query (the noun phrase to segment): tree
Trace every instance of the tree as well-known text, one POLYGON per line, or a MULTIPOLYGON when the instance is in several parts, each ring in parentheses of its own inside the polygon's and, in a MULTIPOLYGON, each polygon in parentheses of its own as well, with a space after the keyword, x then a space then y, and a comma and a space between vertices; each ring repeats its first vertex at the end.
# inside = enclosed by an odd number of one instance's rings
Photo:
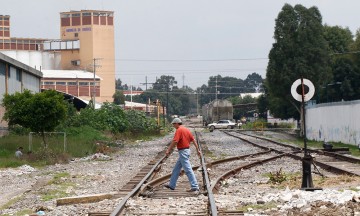
POLYGON ((321 15, 319 11, 316 7, 306 8, 301 5, 296 5, 293 7, 286 3, 283 7, 276 20, 274 36, 275 41, 269 54, 269 61, 267 69, 266 82, 265 82, 269 97, 269 107, 271 111, 276 117, 284 119, 291 118, 300 119, 300 104, 295 101, 291 95, 290 91, 292 83, 296 80, 302 77, 311 80, 317 90, 329 80, 329 56, 328 47, 324 35, 321 15))
POLYGON ((114 102, 114 103, 118 105, 123 104, 125 104, 125 94, 124 96, 123 91, 116 90, 116 91, 113 96, 114 102))
POLYGON ((327 42, 330 50, 333 53, 342 53, 349 52, 352 44, 353 42, 353 36, 349 28, 343 28, 339 26, 329 26, 325 25, 324 28, 324 38, 327 42))
POLYGON ((63 95, 53 90, 47 90, 40 93, 33 94, 28 90, 26 90, 22 93, 17 92, 12 95, 4 95, 3 102, 2 104, 5 108, 5 113, 3 119, 8 121, 9 126, 19 125, 23 127, 31 129, 34 132, 40 133, 43 139, 44 144, 47 148, 47 143, 45 139, 45 132, 50 132, 54 131, 55 127, 65 120, 67 111, 67 106, 64 100, 63 95))
POLYGON ((159 79, 157 79, 155 83, 153 85, 153 89, 156 90, 163 92, 171 91, 173 88, 177 89, 177 85, 176 87, 177 82, 173 76, 162 75, 159 79))
POLYGON ((115 80, 115 89, 120 90, 124 90, 122 84, 122 82, 120 78, 119 78, 115 80))
POLYGON ((245 92, 249 93, 254 93, 263 92, 263 85, 264 81, 262 77, 258 74, 256 73, 252 73, 251 75, 250 73, 244 81, 244 86, 245 84, 244 91, 245 92))

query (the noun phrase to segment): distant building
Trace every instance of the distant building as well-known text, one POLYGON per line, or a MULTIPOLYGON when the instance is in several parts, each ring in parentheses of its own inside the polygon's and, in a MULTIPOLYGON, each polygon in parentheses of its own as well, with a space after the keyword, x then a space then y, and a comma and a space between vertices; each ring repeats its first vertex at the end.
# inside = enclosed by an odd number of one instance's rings
POLYGON ((95 84, 100 86, 100 102, 113 101, 112 97, 115 92, 115 58, 114 35, 114 11, 84 10, 80 11, 60 12, 61 23, 60 27, 61 39, 60 41, 53 41, 52 46, 56 46, 57 45, 61 54, 61 69, 66 70, 74 69, 81 70, 96 71, 96 75, 102 78, 101 82, 95 84), (78 47, 74 45, 71 48, 60 46, 67 42, 72 44, 78 44, 78 47))
MULTIPOLYGON (((42 77, 42 73, 41 72, 10 57, 1 53, 0 54, 0 100, 1 102, 5 94, 13 94, 17 92, 22 92, 27 89, 35 93, 40 92, 40 81, 42 77)), ((5 112, 5 108, 1 106, 0 102, 0 128, 7 127, 7 123, 2 120, 5 112)))
MULTIPOLYGON (((57 73, 56 82, 72 86, 64 87, 61 88, 72 89, 74 83, 80 79, 67 76, 67 70, 75 70, 86 71, 96 74, 96 78, 82 82, 82 88, 92 89, 90 95, 82 96, 85 100, 90 100, 94 95, 97 101, 101 102, 108 101, 113 101, 112 97, 115 92, 115 62, 114 39, 114 19, 112 11, 85 10, 60 13, 60 39, 54 39, 14 38, 10 37, 10 15, 0 15, 0 52, 36 69, 41 70, 52 70, 57 73)), ((48 82, 50 77, 45 77, 43 83, 48 82)), ((42 85, 43 88, 54 87, 51 85, 42 85)))
POLYGON ((132 95, 133 96, 140 95, 144 92, 142 91, 136 91, 132 90, 134 91, 128 90, 123 90, 123 93, 125 96, 130 95, 131 96, 132 95))
POLYGON ((95 83, 99 83, 101 79, 99 76, 95 75, 95 79, 93 74, 85 71, 75 70, 42 70, 43 76, 41 83, 41 89, 52 89, 78 97, 82 98, 86 100, 90 100, 95 91, 96 98, 100 96, 99 86, 94 84, 94 79, 95 83))
POLYGON ((143 111, 149 114, 157 114, 158 110, 159 112, 159 114, 166 114, 166 107, 159 106, 159 108, 157 105, 151 104, 138 103, 129 101, 125 101, 125 105, 123 105, 123 108, 126 110, 138 110, 143 111))
POLYGON ((251 96, 252 98, 256 98, 260 97, 263 93, 240 93, 240 97, 243 98, 246 96, 251 96))

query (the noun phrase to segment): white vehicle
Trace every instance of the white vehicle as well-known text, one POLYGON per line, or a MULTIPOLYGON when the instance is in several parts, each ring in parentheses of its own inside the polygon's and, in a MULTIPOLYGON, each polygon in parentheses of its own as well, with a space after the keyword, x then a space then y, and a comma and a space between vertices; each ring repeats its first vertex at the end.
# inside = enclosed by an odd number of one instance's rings
POLYGON ((230 120, 220 120, 217 122, 215 122, 207 125, 211 132, 212 131, 215 129, 232 129, 238 126, 237 125, 237 124, 233 122, 230 120))

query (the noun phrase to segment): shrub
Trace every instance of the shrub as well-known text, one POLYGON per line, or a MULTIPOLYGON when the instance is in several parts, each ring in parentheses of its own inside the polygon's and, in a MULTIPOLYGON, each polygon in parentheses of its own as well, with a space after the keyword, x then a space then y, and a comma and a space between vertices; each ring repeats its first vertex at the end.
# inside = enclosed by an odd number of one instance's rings
POLYGON ((128 126, 128 131, 134 134, 137 134, 141 132, 153 132, 158 130, 158 127, 156 122, 155 119, 147 117, 146 116, 144 112, 136 110, 126 110, 125 113, 126 118, 129 123, 128 126), (131 121, 131 125, 130 123, 131 121))

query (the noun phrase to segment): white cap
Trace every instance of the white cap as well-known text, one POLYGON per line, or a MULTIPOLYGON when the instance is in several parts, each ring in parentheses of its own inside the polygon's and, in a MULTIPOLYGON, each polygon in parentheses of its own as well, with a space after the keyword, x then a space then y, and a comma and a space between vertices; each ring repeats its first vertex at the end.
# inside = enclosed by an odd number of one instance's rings
POLYGON ((171 123, 171 124, 178 123, 182 123, 181 119, 179 118, 174 118, 171 123))

